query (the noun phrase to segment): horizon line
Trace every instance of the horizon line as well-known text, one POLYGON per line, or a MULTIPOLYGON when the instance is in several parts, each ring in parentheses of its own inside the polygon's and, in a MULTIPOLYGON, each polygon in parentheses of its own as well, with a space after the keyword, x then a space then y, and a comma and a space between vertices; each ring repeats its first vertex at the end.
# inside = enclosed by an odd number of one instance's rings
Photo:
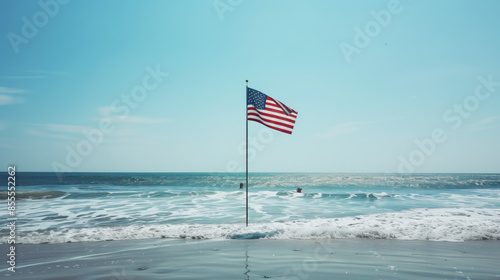
MULTIPOLYGON (((338 172, 316 171, 253 171, 248 174, 256 173, 291 174, 289 173, 301 174, 299 173, 305 174, 309 173, 310 174, 388 174, 393 175, 397 174, 404 175, 412 175, 435 174, 496 174, 500 175, 500 172, 414 172, 410 173, 390 172, 338 172)), ((147 174, 168 173, 201 173, 206 174, 210 173, 223 174, 245 174, 245 171, 239 172, 210 171, 82 171, 62 172, 58 173, 53 171, 21 171, 17 170, 16 173, 55 173, 63 175, 65 174, 84 173, 143 173, 147 174)))

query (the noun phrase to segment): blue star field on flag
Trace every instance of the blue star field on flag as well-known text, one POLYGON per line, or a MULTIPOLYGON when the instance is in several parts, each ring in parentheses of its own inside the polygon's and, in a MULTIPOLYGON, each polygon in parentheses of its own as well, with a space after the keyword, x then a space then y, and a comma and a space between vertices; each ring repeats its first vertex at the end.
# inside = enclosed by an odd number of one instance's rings
POLYGON ((263 93, 253 89, 249 88, 247 88, 247 106, 249 105, 253 105, 256 109, 263 110, 265 109, 266 99, 267 99, 267 95, 263 93))

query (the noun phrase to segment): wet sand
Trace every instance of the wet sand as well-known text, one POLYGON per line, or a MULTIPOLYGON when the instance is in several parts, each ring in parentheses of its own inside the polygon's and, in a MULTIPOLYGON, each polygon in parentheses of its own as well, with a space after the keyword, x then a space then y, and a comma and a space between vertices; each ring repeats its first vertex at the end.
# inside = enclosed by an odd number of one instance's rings
POLYGON ((4 279, 110 279, 118 280, 147 279, 500 279, 500 241, 442 242, 358 239, 324 240, 228 240, 221 241, 203 240, 153 239, 142 240, 67 243, 63 244, 17 244, 16 273, 7 271, 6 255, 8 248, 5 243, 0 246, 1 252, 5 252, 0 273, 4 279))

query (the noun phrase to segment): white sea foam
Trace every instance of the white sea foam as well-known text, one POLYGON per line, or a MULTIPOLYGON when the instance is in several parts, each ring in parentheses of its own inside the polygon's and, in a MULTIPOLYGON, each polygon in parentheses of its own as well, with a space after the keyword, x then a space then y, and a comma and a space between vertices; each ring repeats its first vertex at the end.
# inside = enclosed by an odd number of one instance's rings
POLYGON ((244 222, 229 224, 160 224, 134 225, 117 227, 72 228, 61 230, 22 232, 18 238, 18 243, 57 243, 91 241, 161 238, 214 239, 231 239, 258 238, 281 239, 332 239, 357 238, 416 240, 447 241, 488 240, 500 240, 500 209, 456 208, 448 208, 432 209, 420 208, 405 211, 335 218, 319 218, 308 220, 256 223, 250 221, 249 227, 245 227, 244 222))
MULTIPOLYGON (((95 178, 89 175, 78 175, 72 179, 75 185, 58 185, 54 183, 34 188, 35 194, 25 188, 16 207, 19 225, 18 242, 31 243, 154 238, 201 238, 214 239, 237 238, 272 238, 276 239, 313 238, 381 238, 460 241, 465 240, 498 239, 500 199, 500 175, 420 175, 304 174, 265 174, 252 176, 249 192, 249 211, 251 227, 245 228, 245 190, 238 189, 241 178, 235 175, 217 175, 209 176, 197 174, 144 175, 131 177, 119 175, 100 175, 95 178), (295 191, 296 187, 303 187, 302 194, 295 191), (486 187, 476 188, 477 182, 486 187)), ((0 229, 0 234, 5 235, 8 229, 0 229)), ((6 214, 0 214, 0 218, 7 219, 6 214)))
MULTIPOLYGON (((122 227, 139 224, 221 224, 226 223, 231 224, 245 219, 245 192, 239 190, 235 191, 197 191, 185 190, 162 189, 152 192, 144 190, 142 198, 137 198, 138 193, 129 192, 126 196, 113 196, 123 192, 115 192, 108 195, 95 198, 71 198, 72 192, 68 198, 21 200, 17 212, 23 225, 22 229, 28 232, 46 232, 52 230, 87 228, 122 227)), ((294 220, 314 221, 320 219, 328 219, 365 214, 398 213, 403 210, 426 207, 433 208, 500 208, 500 193, 497 189, 474 190, 455 190, 446 192, 426 191, 418 192, 414 190, 388 193, 384 191, 364 192, 360 189, 335 191, 324 189, 317 192, 299 193, 287 190, 262 190, 249 192, 249 213, 252 221, 261 223, 294 220)))

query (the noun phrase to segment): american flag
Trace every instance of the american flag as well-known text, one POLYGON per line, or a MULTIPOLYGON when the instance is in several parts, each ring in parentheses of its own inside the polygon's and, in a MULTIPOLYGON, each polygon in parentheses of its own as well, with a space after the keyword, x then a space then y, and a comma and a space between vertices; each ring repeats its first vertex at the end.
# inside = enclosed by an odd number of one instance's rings
POLYGON ((286 133, 291 134, 297 117, 297 112, 279 101, 270 97, 263 93, 251 88, 247 88, 247 106, 248 120, 258 122, 270 128, 286 133))

